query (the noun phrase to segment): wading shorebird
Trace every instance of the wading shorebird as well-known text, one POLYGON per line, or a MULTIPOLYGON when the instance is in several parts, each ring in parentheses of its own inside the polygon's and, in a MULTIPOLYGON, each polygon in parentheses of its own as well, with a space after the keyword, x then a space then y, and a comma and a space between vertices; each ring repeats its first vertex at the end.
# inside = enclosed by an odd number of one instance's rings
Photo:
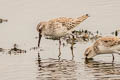
POLYGON ((112 54, 113 60, 114 62, 114 57, 113 53, 115 53, 120 54, 120 38, 116 37, 104 37, 100 38, 97 40, 96 41, 93 45, 87 48, 84 54, 85 56, 85 58, 86 60, 92 58, 97 55, 102 54, 112 54))
POLYGON ((0 19, 0 23, 5 22, 9 21, 6 19, 0 19))
MULTIPOLYGON (((58 56, 59 58, 61 54, 60 50, 61 42, 60 38, 63 37, 64 37, 69 34, 70 34, 71 31, 72 33, 73 28, 74 28, 80 24, 82 22, 88 18, 89 16, 90 15, 86 14, 82 16, 77 18, 70 18, 62 17, 50 20, 46 22, 40 22, 37 26, 37 30, 39 33, 38 48, 40 46, 40 42, 42 35, 46 36, 50 36, 51 38, 59 40, 59 56, 58 56)), ((74 58, 73 52, 72 55, 74 58)), ((72 46, 71 51, 73 48, 72 46)))

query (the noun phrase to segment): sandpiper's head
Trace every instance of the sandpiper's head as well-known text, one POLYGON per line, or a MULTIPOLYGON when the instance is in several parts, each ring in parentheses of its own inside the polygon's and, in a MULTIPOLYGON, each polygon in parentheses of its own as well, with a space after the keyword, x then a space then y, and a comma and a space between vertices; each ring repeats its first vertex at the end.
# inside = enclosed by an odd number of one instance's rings
POLYGON ((38 32, 42 31, 43 28, 44 30, 46 23, 47 22, 40 22, 37 26, 37 30, 38 32))
POLYGON ((42 35, 43 29, 45 29, 46 23, 47 22, 40 22, 37 26, 37 30, 39 33, 38 46, 39 47, 40 46, 40 42, 42 35))
POLYGON ((94 57, 96 54, 94 51, 92 46, 90 47, 89 47, 85 50, 85 54, 84 52, 85 59, 89 59, 94 57))

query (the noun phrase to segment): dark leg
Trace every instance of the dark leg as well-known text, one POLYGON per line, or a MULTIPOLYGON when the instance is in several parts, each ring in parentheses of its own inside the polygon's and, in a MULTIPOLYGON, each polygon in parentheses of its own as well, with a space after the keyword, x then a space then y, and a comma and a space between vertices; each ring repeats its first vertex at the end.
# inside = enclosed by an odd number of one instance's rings
POLYGON ((62 56, 61 55, 61 40, 59 38, 59 53, 58 57, 62 56))
POLYGON ((113 59, 112 62, 114 62, 114 54, 112 54, 113 59))
POLYGON ((73 45, 71 45, 71 47, 72 57, 74 57, 73 50, 73 45))
POLYGON ((72 58, 74 58, 73 48, 74 42, 74 36, 72 35, 73 36, 72 40, 71 49, 72 54, 72 58))

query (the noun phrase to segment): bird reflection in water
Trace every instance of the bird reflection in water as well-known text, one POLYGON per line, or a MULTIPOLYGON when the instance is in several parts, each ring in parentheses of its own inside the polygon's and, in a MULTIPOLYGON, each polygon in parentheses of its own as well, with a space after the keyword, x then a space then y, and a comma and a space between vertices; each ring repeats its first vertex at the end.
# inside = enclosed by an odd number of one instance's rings
POLYGON ((66 80, 70 79, 73 80, 77 80, 76 74, 76 70, 77 68, 76 64, 74 60, 67 60, 59 58, 60 59, 51 59, 53 58, 45 59, 41 59, 40 57, 40 53, 38 53, 38 59, 37 57, 38 61, 37 59, 38 67, 38 74, 37 72, 38 76, 37 79, 40 80, 38 79, 43 80, 60 80, 65 79, 66 80))
POLYGON ((38 61, 37 59, 38 63, 38 67, 41 67, 41 62, 40 53, 38 51, 38 61))
POLYGON ((85 59, 85 66, 86 70, 90 72, 90 74, 94 74, 93 75, 96 80, 119 80, 120 76, 120 66, 119 68, 120 64, 117 64, 113 63, 115 64, 111 63, 113 62, 109 63, 99 61, 95 61, 91 59, 92 60, 88 60, 86 61, 85 59))

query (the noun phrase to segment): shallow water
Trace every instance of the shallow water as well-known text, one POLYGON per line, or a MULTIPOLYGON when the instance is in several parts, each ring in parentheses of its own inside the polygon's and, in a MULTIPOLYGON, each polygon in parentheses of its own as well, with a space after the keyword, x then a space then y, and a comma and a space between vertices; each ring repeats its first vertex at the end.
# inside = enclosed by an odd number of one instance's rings
POLYGON ((7 19, 8 19, 8 23, 1 23, 0 26, 0 80, 120 80, 120 55, 115 54, 115 61, 116 62, 112 63, 112 55, 108 54, 109 55, 99 55, 95 57, 94 58, 94 59, 87 62, 85 62, 83 52, 84 54, 85 49, 93 43, 94 42, 89 42, 85 43, 81 42, 76 44, 74 47, 74 54, 75 56, 73 60, 72 57, 70 48, 69 44, 64 47, 62 45, 62 51, 61 49, 62 54, 60 58, 57 57, 59 52, 58 47, 58 41, 49 40, 42 38, 41 46, 40 49, 36 49, 37 43, 37 39, 35 39, 38 35, 37 31, 36 30, 36 25, 41 21, 45 21, 58 17, 72 17, 72 18, 80 16, 87 13, 91 16, 86 21, 80 24, 78 29, 86 29, 93 32, 93 34, 97 30, 101 32, 103 36, 110 35, 110 33, 117 29, 119 29, 120 25, 120 1, 118 0, 94 0, 90 1, 86 0, 52 0, 35 0, 37 1, 31 0, 0 0, 0 18, 7 19), (12 48, 14 44, 18 44, 18 48, 23 49, 21 50, 26 50, 26 53, 13 53, 9 54, 8 51, 12 48))
POLYGON ((56 41, 48 40, 44 40, 50 42, 49 46, 50 45, 54 45, 45 48, 44 46, 39 50, 40 49, 35 49, 27 50, 27 53, 19 53, 13 54, 15 53, 9 54, 8 55, 7 51, 1 52, 0 55, 0 79, 3 80, 119 80, 120 78, 120 58, 119 60, 120 55, 115 54, 115 61, 116 62, 112 63, 112 55, 102 55, 96 56, 93 60, 89 60, 87 63, 84 59, 84 55, 83 57, 84 50, 87 46, 91 44, 91 42, 85 43, 79 43, 74 46, 74 53, 75 57, 72 59, 70 48, 70 45, 68 45, 64 47, 62 47, 62 54, 60 58, 57 57, 59 52, 58 51, 58 44, 54 44, 58 42, 56 41), (54 46, 54 51, 51 51, 51 50, 53 46, 54 46))

